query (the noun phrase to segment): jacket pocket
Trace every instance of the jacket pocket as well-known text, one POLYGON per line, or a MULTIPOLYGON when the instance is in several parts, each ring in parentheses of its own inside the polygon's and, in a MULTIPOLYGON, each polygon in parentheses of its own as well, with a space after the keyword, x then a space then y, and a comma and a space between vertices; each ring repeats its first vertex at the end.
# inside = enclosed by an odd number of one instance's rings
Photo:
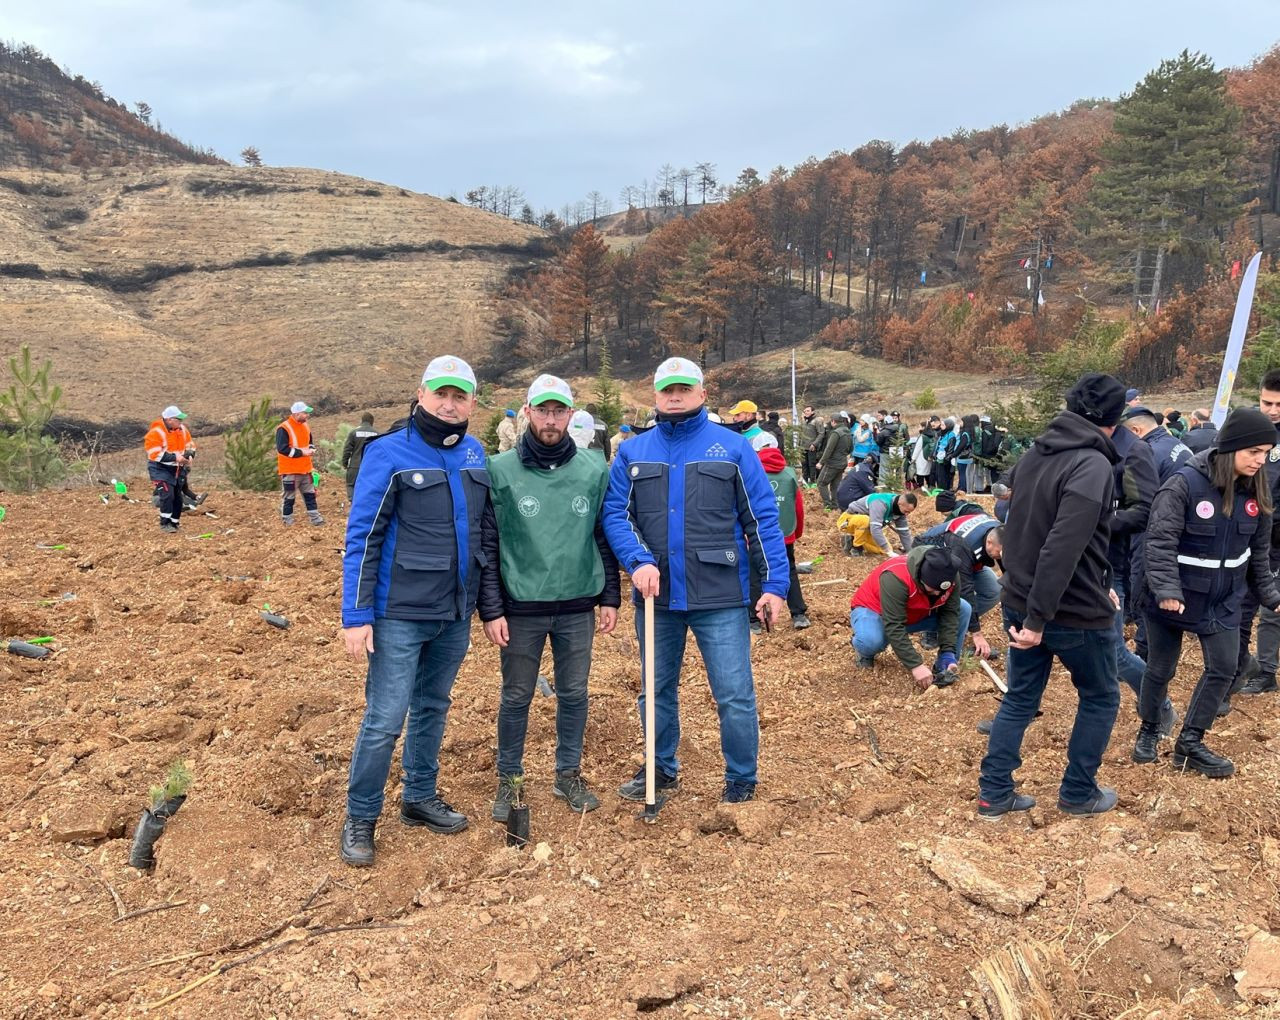
POLYGON ((399 513, 414 520, 434 522, 450 521, 453 515, 452 496, 445 473, 438 469, 405 471, 400 474, 399 513))
POLYGON ((391 586, 388 599, 389 607, 424 609, 452 609, 455 581, 452 556, 407 549, 397 549, 394 559, 391 586))
POLYGON ((665 520, 667 509, 667 487, 665 483, 665 464, 641 462, 632 464, 628 472, 631 483, 631 497, 634 509, 635 520, 646 542, 653 543, 661 536, 665 536, 665 520))
POLYGON ((729 547, 700 548, 694 551, 696 566, 693 572, 691 588, 692 601, 699 605, 726 605, 743 603, 745 598, 739 574, 740 552, 737 546, 729 547))
POLYGON ((735 507, 738 469, 735 463, 710 461, 695 464, 694 482, 695 486, 694 505, 699 511, 716 512, 732 511, 735 507))

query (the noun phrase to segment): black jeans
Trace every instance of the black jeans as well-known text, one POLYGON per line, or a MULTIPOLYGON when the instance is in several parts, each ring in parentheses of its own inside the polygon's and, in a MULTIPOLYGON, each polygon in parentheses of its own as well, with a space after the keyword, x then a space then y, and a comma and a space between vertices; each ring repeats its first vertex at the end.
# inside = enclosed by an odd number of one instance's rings
MULTIPOLYGON (((1197 683, 1185 713, 1184 729, 1209 730, 1215 719, 1217 710, 1235 675, 1240 631, 1232 629, 1209 634, 1196 635, 1200 641, 1205 667, 1197 683)), ((1139 713, 1144 722, 1154 724, 1159 720, 1160 708, 1166 697, 1169 683, 1177 668, 1185 631, 1167 622, 1162 616, 1147 612, 1148 657, 1139 700, 1139 713)))
MULTIPOLYGON (((789 567, 790 584, 786 601, 790 613, 793 618, 798 615, 808 613, 801 589, 796 564, 794 545, 789 543, 785 546, 789 567)), ((762 594, 759 573, 752 558, 749 569, 749 586, 750 596, 747 611, 750 618, 755 619, 755 607, 762 594)))
POLYGON ((818 475, 817 466, 818 454, 816 451, 804 450, 802 458, 802 473, 803 481, 807 483, 812 483, 816 482, 818 475))

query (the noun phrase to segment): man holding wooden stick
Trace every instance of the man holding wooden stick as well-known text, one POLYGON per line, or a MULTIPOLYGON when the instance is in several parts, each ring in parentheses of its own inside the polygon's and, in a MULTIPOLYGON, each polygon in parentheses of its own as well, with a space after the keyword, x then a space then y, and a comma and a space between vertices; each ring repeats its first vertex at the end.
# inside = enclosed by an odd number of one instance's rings
MULTIPOLYGON (((658 792, 673 792, 679 785, 676 751, 679 740, 678 681, 688 632, 692 630, 703 658, 719 717, 726 778, 721 800, 732 803, 753 800, 757 783, 758 721, 750 658, 749 620, 742 610, 748 603, 748 554, 755 559, 763 591, 753 610, 765 628, 778 618, 788 590, 788 563, 774 498, 763 469, 748 440, 707 420, 702 371, 686 358, 669 358, 654 373, 657 426, 620 447, 612 467, 603 511, 604 531, 618 559, 632 576, 637 606, 637 635, 644 635, 644 598, 654 598, 654 729, 658 792)), ((645 801, 645 769, 618 790, 625 799, 645 801)))

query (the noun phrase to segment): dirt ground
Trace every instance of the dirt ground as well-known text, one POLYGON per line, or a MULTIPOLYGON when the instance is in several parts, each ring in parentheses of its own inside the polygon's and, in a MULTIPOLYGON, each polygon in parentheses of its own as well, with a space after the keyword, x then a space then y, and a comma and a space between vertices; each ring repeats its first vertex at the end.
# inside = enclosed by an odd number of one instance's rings
MULTIPOLYGON (((1064 675, 1055 674, 1042 719, 1028 731, 1020 779, 1041 806, 994 825, 975 819, 976 772, 986 744, 973 725, 996 709, 994 687, 971 662, 956 685, 919 694, 889 652, 869 671, 856 670, 848 640, 848 596, 874 564, 841 556, 832 518, 812 502, 800 559, 824 557, 804 583, 815 626, 799 633, 784 624, 752 647, 762 726, 760 800, 735 811, 716 809, 722 772, 716 718, 692 641, 684 670, 682 788, 649 827, 614 792, 643 757, 637 709, 638 657, 629 608, 617 633, 597 640, 584 772, 601 795, 601 810, 576 817, 551 796, 554 700, 535 698, 526 764, 536 849, 510 850, 488 814, 493 788, 499 657, 479 628, 457 683, 442 760, 442 791, 472 822, 454 837, 404 827, 395 816, 399 770, 393 770, 375 869, 349 870, 336 857, 349 757, 362 706, 363 665, 343 656, 338 638, 343 508, 337 486, 320 492, 327 527, 280 528, 274 496, 217 491, 176 537, 160 534, 149 502, 100 501, 98 489, 0 497, 0 636, 55 638, 49 660, 0 657, 0 1014, 6 1017, 124 1016, 229 1017, 435 1016, 466 1018, 669 1016, 754 1017, 988 1017, 979 964, 1006 945, 1044 943, 1053 961, 1039 1016, 1185 1018, 1267 1015, 1262 999, 1280 983, 1278 872, 1280 697, 1248 698, 1211 736, 1239 767, 1227 782, 1174 773, 1168 762, 1139 768, 1128 761, 1136 726, 1128 693, 1100 779, 1120 792, 1119 810, 1094 820, 1069 819, 1054 807, 1074 698, 1064 675), (130 836, 151 785, 179 758, 195 772, 190 797, 157 844, 158 866, 148 875, 127 866, 130 836), (264 604, 293 621, 283 632, 259 619, 264 604)), ((1200 661, 1188 651, 1174 696, 1183 705, 1200 661)))

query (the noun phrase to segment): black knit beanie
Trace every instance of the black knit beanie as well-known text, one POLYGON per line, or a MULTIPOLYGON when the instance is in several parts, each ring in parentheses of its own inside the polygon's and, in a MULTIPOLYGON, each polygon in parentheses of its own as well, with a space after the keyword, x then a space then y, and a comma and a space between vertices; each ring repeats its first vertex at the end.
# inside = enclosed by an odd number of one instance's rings
POLYGON ((919 572, 920 581, 932 589, 942 591, 950 589, 957 579, 957 571, 949 553, 943 549, 935 547, 929 549, 923 557, 919 572))
POLYGON ((1220 452, 1231 452, 1256 446, 1274 446, 1277 442, 1277 428, 1262 412, 1255 408, 1238 408, 1231 411, 1217 434, 1215 448, 1220 452))
POLYGON ((1112 376, 1100 373, 1090 373, 1081 377, 1066 395, 1066 409, 1077 414, 1094 424, 1103 427, 1118 425, 1125 406, 1125 390, 1121 383, 1112 376))

